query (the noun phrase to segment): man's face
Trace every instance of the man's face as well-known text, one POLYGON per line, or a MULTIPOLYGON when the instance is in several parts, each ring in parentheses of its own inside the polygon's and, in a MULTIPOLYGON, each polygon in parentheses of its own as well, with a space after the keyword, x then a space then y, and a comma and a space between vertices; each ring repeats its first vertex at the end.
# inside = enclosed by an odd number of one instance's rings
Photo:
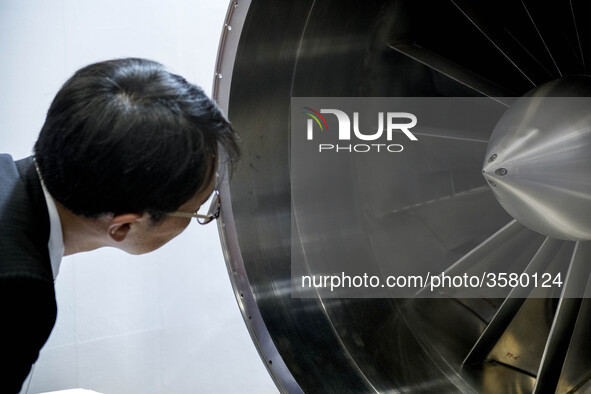
MULTIPOLYGON (((154 223, 148 214, 144 214, 127 236, 128 243, 124 249, 129 253, 134 254, 144 254, 156 250, 183 232, 192 219, 188 218, 170 216, 166 216, 160 221, 154 223)), ((190 213, 196 211, 206 202, 213 192, 215 185, 215 175, 207 188, 202 191, 198 192, 185 203, 179 207, 178 211, 190 213)))

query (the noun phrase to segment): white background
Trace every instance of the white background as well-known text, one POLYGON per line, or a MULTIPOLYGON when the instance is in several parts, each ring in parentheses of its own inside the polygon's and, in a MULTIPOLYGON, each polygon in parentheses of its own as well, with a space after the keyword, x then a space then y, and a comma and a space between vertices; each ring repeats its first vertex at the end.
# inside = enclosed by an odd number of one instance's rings
MULTIPOLYGON (((215 225, 201 227, 194 222, 182 235, 151 254, 134 257, 113 249, 103 249, 64 258, 56 285, 58 308, 57 323, 34 368, 31 380, 25 383, 23 392, 34 393, 80 387, 106 393, 278 393, 249 337, 235 300, 226 269, 215 225)), ((50 102, 62 83, 77 69, 90 63, 111 58, 135 56, 157 60, 210 93, 218 44, 228 2, 207 0, 0 0, 0 152, 10 153, 16 159, 30 155, 50 102)))

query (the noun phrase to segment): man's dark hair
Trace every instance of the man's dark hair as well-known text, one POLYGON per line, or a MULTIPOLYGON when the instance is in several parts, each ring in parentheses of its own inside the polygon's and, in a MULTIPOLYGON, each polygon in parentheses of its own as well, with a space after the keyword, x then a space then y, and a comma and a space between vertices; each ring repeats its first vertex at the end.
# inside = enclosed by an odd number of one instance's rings
POLYGON ((205 189, 215 175, 215 164, 222 155, 230 165, 236 160, 239 153, 236 134, 217 106, 200 88, 169 72, 159 63, 145 59, 129 58, 95 63, 80 69, 63 85, 50 106, 46 120, 35 146, 35 158, 42 178, 50 194, 66 208, 76 214, 88 217, 97 217, 104 214, 149 213, 154 220, 162 218, 165 213, 174 211, 198 192, 205 189))

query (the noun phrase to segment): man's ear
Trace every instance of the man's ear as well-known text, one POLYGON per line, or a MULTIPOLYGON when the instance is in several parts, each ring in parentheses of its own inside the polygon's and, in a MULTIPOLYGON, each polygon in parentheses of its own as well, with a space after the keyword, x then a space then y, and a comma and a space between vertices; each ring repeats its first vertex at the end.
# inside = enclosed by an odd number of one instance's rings
POLYGON ((114 216, 110 221, 108 227, 108 234, 110 238, 116 242, 121 242, 125 239, 129 232, 132 226, 139 220, 144 216, 141 214, 121 214, 123 215, 114 216))

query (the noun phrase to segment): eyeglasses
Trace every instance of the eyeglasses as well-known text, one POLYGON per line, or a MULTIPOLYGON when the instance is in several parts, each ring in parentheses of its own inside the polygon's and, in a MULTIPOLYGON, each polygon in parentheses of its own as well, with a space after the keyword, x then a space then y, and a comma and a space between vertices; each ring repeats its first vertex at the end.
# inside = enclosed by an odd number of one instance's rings
POLYGON ((177 217, 192 218, 196 218, 197 222, 202 225, 208 224, 219 217, 221 208, 221 200, 220 195, 218 190, 214 190, 211 197, 211 203, 209 208, 206 214, 199 213, 197 210, 192 213, 182 212, 177 211, 175 212, 169 213, 166 215, 177 217))

